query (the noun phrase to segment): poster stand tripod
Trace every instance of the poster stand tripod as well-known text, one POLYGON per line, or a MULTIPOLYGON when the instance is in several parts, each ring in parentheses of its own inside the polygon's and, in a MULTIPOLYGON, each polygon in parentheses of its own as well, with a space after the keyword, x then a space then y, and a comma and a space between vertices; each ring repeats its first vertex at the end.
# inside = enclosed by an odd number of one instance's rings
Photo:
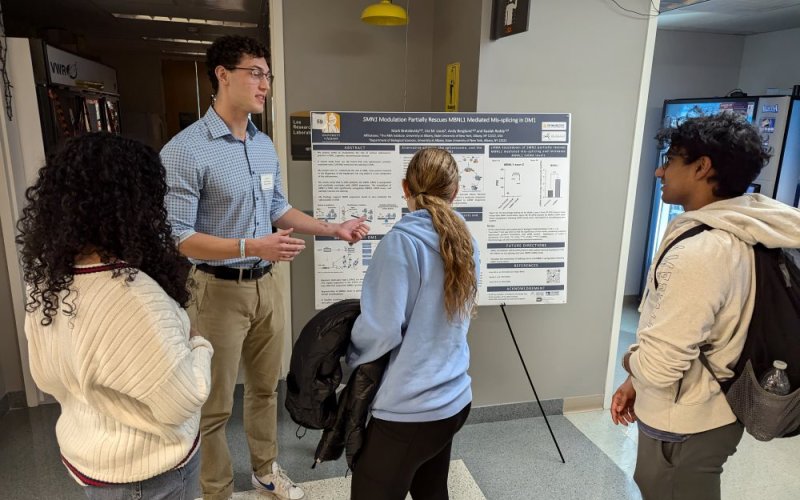
POLYGON ((540 410, 560 457, 562 462, 565 463, 565 460, 548 420, 547 416, 543 408, 522 355, 520 350, 512 328, 505 310, 505 303, 501 303, 500 307, 518 355, 523 367, 529 383, 534 395, 540 410))

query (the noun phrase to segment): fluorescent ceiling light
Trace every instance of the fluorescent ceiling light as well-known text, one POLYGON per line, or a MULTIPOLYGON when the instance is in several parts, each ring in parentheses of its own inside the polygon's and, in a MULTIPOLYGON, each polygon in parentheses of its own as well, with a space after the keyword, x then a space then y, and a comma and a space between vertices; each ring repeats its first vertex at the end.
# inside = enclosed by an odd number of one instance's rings
POLYGON ((217 26, 233 28, 256 28, 259 26, 255 23, 205 19, 151 15, 137 14, 133 14, 111 13, 114 17, 123 19, 178 23, 217 26))
POLYGON ((184 51, 170 50, 162 50, 161 52, 165 54, 185 55, 192 56, 200 56, 205 57, 207 53, 201 52, 184 51))
POLYGON ((214 42, 205 40, 182 39, 172 38, 154 37, 142 36, 141 39, 149 41, 154 41, 174 43, 190 44, 199 45, 210 45, 214 42))
POLYGON ((709 0, 661 0, 658 9, 662 14, 668 11, 677 9, 708 1, 709 0))

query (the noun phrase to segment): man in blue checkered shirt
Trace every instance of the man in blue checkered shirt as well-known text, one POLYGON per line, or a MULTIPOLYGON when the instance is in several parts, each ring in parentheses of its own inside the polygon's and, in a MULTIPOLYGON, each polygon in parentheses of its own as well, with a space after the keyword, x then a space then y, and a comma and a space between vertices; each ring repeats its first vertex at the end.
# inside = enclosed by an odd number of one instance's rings
POLYGON ((201 482, 204 499, 229 499, 233 492, 233 472, 224 429, 230 416, 240 359, 245 371, 244 420, 253 471, 251 482, 255 488, 285 500, 303 499, 304 491, 294 484, 277 464, 277 385, 282 360, 284 314, 282 292, 270 270, 274 262, 293 260, 304 248, 304 240, 291 237, 291 232, 338 237, 349 242, 360 241, 370 230, 361 217, 339 224, 319 221, 291 207, 283 193, 277 156, 270 138, 257 130, 248 115, 262 113, 272 80, 267 60, 269 51, 259 42, 248 37, 228 36, 217 39, 207 52, 207 68, 216 98, 204 117, 175 136, 161 151, 170 189, 166 202, 175 238, 181 252, 196 264, 192 271, 194 300, 188 311, 193 324, 215 347, 211 370, 211 391, 201 413, 201 482), (273 234, 272 225, 280 229, 273 234))

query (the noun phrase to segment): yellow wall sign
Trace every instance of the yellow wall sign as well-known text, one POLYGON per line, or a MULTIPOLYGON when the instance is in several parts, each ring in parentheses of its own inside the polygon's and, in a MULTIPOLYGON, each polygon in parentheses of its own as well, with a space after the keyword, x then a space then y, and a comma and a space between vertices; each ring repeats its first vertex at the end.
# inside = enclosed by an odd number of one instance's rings
POLYGON ((445 112, 458 112, 459 94, 460 63, 455 63, 451 63, 447 65, 446 78, 446 101, 445 112))

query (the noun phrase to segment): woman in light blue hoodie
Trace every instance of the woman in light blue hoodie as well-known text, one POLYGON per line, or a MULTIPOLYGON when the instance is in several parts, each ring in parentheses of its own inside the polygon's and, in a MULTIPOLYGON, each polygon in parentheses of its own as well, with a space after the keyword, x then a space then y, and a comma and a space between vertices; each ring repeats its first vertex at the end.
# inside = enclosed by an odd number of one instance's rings
POLYGON ((410 213, 406 215, 384 236, 373 257, 363 283, 361 299, 361 314, 353 326, 347 361, 353 367, 376 360, 389 352, 390 358, 383 379, 373 402, 372 417, 367 428, 365 443, 354 469, 351 499, 402 500, 409 491, 414 499, 448 500, 447 483, 452 439, 468 417, 472 398, 471 380, 468 374, 469 350, 466 337, 476 297, 478 261, 477 246, 462 217, 450 207, 458 191, 459 175, 457 164, 450 154, 442 149, 427 148, 417 152, 411 160, 402 184, 410 213))

